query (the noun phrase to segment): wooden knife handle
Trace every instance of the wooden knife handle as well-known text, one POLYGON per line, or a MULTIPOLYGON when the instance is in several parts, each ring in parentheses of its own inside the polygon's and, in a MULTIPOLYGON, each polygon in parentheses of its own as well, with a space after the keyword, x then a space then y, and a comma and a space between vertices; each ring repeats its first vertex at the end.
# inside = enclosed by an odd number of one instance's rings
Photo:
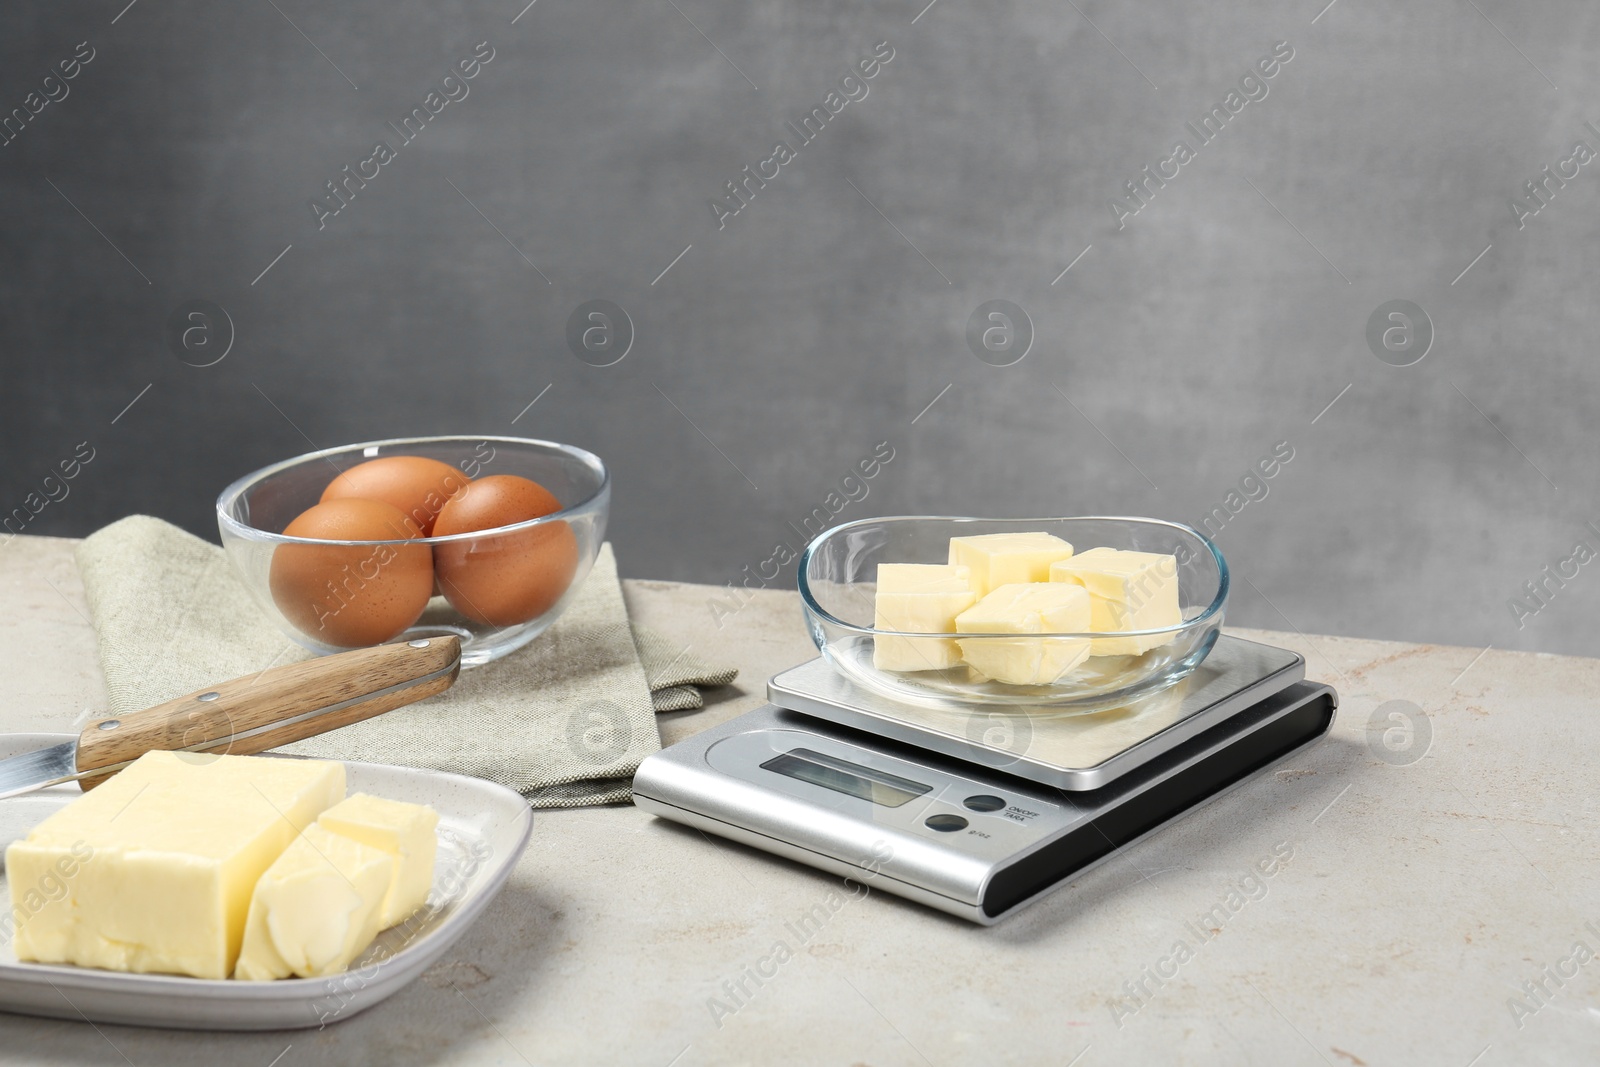
POLYGON ((460 670, 460 641, 452 635, 355 650, 273 668, 204 689, 133 714, 94 721, 80 735, 76 756, 79 772, 108 767, 108 773, 79 779, 84 791, 106 780, 124 764, 151 750, 178 750, 224 754, 253 754, 353 723, 442 692, 453 684, 460 670))

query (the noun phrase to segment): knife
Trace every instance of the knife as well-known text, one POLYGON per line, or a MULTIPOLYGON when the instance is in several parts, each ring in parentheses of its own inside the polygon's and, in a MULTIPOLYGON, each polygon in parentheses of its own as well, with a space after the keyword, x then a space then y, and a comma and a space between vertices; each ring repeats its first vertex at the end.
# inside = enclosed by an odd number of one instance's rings
POLYGON ((355 650, 273 668, 185 695, 136 713, 91 721, 77 739, 0 761, 0 800, 74 780, 87 792, 151 749, 222 754, 253 754, 366 719, 446 690, 455 682, 460 670, 460 642, 456 636, 442 636, 355 650))

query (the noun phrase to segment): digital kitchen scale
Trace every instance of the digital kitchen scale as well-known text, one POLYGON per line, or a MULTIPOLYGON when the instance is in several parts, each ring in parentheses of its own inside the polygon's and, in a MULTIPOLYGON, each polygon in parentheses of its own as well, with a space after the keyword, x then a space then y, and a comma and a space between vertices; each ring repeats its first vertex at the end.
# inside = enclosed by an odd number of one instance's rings
POLYGON ((1304 658, 1293 652, 1222 635, 1207 658, 1178 684, 1124 707, 1094 712, 983 707, 940 709, 904 703, 854 684, 819 658, 778 674, 768 684, 771 703, 645 758, 634 779, 634 803, 649 812, 838 874, 981 924, 991 925, 1130 844, 1320 739, 1331 728, 1338 696, 1329 685, 1304 681, 1304 658))

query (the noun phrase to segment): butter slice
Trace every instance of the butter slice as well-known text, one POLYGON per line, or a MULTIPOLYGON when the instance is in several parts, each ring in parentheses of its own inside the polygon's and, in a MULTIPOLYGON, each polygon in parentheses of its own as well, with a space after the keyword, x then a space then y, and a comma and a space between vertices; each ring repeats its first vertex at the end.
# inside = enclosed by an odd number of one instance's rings
POLYGON ((317 822, 322 828, 388 854, 394 861, 390 883, 380 910, 379 929, 385 929, 404 920, 424 904, 432 887, 437 846, 436 829, 439 819, 433 808, 357 793, 321 814, 317 822))
POLYGON ((208 979, 227 978, 239 953, 251 896, 259 878, 302 829, 345 794, 345 767, 336 762, 232 756, 203 756, 160 751, 147 753, 114 777, 54 813, 6 850, 6 869, 16 930, 13 946, 19 960, 145 973, 173 973, 208 979))
MULTIPOLYGON (((955 617, 975 604, 976 597, 971 591, 885 593, 880 588, 875 601, 874 629, 926 634, 955 633, 955 617)), ((960 665, 962 656, 953 639, 926 637, 899 637, 878 633, 874 639, 874 666, 880 670, 913 671, 944 669, 960 665)))
MULTIPOLYGON (((1088 590, 1092 599, 1091 629, 1096 632, 1145 630, 1179 625, 1182 621, 1176 560, 1173 555, 1096 547, 1052 565, 1050 572, 1051 582, 1076 584, 1088 590)), ((1176 633, 1094 640, 1091 655, 1139 655, 1172 640, 1176 633)))
MULTIPOLYGON (((1092 611, 1089 591, 1071 583, 1017 583, 1000 586, 955 619, 957 634, 1056 634, 1089 632, 1092 611)), ((1089 656, 1091 641, 1082 637, 956 638, 964 661, 996 682, 1023 685, 1041 685, 1053 683, 1089 656)))
POLYGON ((1073 546, 1061 538, 1042 532, 1019 532, 950 538, 948 553, 948 564, 969 567, 972 591, 980 598, 1007 584, 1048 582, 1051 564, 1073 556, 1073 546))
POLYGON ((876 573, 876 590, 879 595, 886 593, 943 593, 968 591, 971 587, 970 568, 945 564, 879 564, 876 573))
POLYGON ((242 948, 233 977, 248 981, 265 981, 293 976, 309 978, 339 973, 370 944, 380 929, 380 917, 396 861, 388 854, 316 825, 311 825, 294 840, 260 878, 252 894, 242 948))

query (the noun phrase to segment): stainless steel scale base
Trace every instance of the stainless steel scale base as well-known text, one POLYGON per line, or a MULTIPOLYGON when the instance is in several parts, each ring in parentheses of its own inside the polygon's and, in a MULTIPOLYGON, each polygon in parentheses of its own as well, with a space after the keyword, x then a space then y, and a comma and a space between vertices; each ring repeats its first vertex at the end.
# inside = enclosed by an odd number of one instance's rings
POLYGON ((1331 728, 1338 696, 1329 686, 1303 681, 1304 659, 1293 653, 1224 635, 1199 669, 1173 687, 1126 708, 1091 714, 975 708, 969 713, 908 706, 860 689, 818 659, 782 673, 768 684, 772 703, 650 756, 642 763, 634 782, 634 803, 654 814, 766 850, 988 926, 1179 816, 1243 784, 1251 775, 1316 742, 1331 728))

